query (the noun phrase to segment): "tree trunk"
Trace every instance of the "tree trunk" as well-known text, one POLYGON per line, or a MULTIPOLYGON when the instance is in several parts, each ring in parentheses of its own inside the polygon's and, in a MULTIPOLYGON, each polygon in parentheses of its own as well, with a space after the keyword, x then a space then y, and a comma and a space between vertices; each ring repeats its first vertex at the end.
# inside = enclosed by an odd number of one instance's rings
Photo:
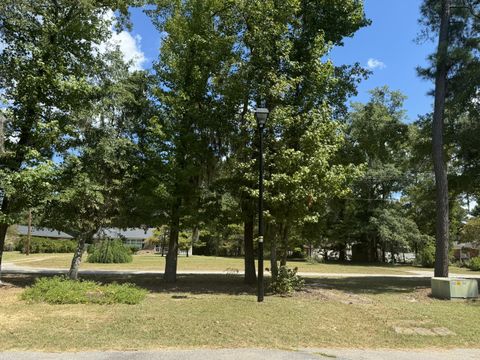
POLYGON ((4 223, 3 223, 1 224, 0 225, 0 286, 2 283, 1 277, 2 273, 2 262, 3 252, 5 241, 7 231, 8 227, 8 224, 4 223))
POLYGON ((283 248, 282 257, 280 263, 281 266, 286 266, 287 264, 288 250, 288 227, 289 226, 285 225, 281 227, 282 231, 281 233, 282 247, 283 248))
POLYGON ((447 80, 448 35, 450 15, 450 0, 442 0, 442 8, 440 29, 436 63, 435 98, 432 131, 433 156, 436 190, 436 239, 435 268, 434 277, 448 277, 448 254, 449 218, 448 187, 447 170, 444 156, 443 135, 445 103, 447 80))
POLYGON ((3 154, 5 151, 5 146, 4 141, 5 143, 4 128, 5 125, 4 125, 6 121, 4 116, 1 111, 0 114, 0 154, 3 154))
POLYGON ((77 248, 74 254, 71 264, 70 269, 68 273, 68 277, 73 280, 77 280, 78 278, 78 274, 80 263, 81 265, 82 256, 85 250, 85 246, 87 238, 87 236, 82 234, 79 238, 77 248))
POLYGON ((168 283, 172 283, 176 282, 177 269, 178 251, 179 228, 180 222, 180 218, 179 214, 180 208, 180 200, 177 200, 177 203, 172 210, 171 217, 171 221, 169 234, 169 238, 168 251, 166 257, 164 280, 168 283))
POLYGON ((276 234, 272 230, 271 226, 269 226, 269 234, 268 238, 270 239, 270 256, 271 270, 271 274, 272 280, 276 279, 278 275, 277 251, 277 238, 276 234))
MULTIPOLYGON (((199 238, 199 229, 198 225, 195 225, 193 229, 192 236, 191 251, 191 255, 193 255, 194 244, 198 242, 199 238)), ((188 255, 188 252, 187 253, 188 255)))
MULTIPOLYGON (((0 223, 0 285, 1 283, 2 261, 4 248, 6 236, 9 225, 6 223, 0 223)), ((4 215, 6 214, 8 210, 8 206, 9 202, 5 195, 1 204, 1 210, 4 215)))
POLYGON ((244 283, 253 285, 256 284, 256 271, 255 267, 254 244, 254 213, 250 213, 245 216, 244 225, 244 251, 245 255, 244 260, 244 283))

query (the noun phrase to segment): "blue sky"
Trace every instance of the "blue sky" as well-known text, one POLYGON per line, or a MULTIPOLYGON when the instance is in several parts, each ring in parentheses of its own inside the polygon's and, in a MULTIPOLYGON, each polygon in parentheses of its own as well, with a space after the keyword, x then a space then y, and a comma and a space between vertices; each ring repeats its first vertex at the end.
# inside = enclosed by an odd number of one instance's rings
MULTIPOLYGON (((415 68, 426 64, 426 56, 434 50, 435 44, 431 43, 417 44, 415 39, 421 29, 418 23, 420 5, 423 0, 365 0, 365 5, 367 17, 372 20, 371 26, 358 31, 353 38, 346 39, 343 47, 333 49, 330 56, 335 64, 350 64, 358 62, 365 67, 370 67, 374 74, 360 84, 358 97, 350 100, 365 102, 369 97, 368 91, 378 86, 388 85, 392 89, 402 91, 407 97, 405 108, 407 112, 407 121, 414 121, 420 115, 431 111, 433 99, 427 94, 434 84, 417 77, 415 68)), ((132 14, 133 27, 132 32, 135 47, 134 51, 138 52, 142 58, 141 66, 148 69, 158 56, 160 41, 160 36, 148 17, 139 9, 133 9, 132 14)))

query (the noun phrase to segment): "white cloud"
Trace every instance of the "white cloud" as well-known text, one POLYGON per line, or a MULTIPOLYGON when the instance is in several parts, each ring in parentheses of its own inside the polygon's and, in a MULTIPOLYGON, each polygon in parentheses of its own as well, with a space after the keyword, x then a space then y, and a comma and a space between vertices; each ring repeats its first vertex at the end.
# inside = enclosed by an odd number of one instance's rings
POLYGON ((381 61, 377 59, 371 58, 369 58, 367 62, 367 67, 372 70, 375 69, 382 69, 386 68, 386 65, 381 61))
POLYGON ((126 31, 123 31, 119 33, 113 32, 110 41, 113 46, 118 46, 123 55, 123 57, 126 62, 130 62, 130 68, 132 71, 136 70, 140 70, 143 68, 143 64, 146 60, 145 56, 141 48, 141 35, 136 35, 134 36, 130 33, 126 31))
POLYGON ((98 49, 101 53, 107 50, 118 46, 119 50, 123 55, 124 61, 130 63, 130 71, 141 70, 143 67, 143 63, 147 60, 141 48, 141 36, 137 35, 133 36, 130 32, 126 31, 117 32, 114 28, 115 22, 115 14, 111 11, 109 11, 103 15, 104 19, 111 22, 111 36, 108 41, 99 45, 98 49))

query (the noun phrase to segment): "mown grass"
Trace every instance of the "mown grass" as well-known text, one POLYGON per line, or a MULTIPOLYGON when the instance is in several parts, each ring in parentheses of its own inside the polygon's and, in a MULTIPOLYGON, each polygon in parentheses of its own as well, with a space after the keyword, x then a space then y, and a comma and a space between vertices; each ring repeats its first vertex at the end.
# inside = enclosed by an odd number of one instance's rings
MULTIPOLYGON (((41 303, 30 304, 19 300, 22 288, 0 288, 0 349, 5 350, 42 350, 46 351, 105 350, 125 350, 204 347, 218 348, 258 347, 291 349, 307 347, 423 348, 478 347, 480 302, 455 302, 435 300, 428 296, 429 279, 383 278, 308 279, 307 291, 288 297, 267 296, 264 303, 256 303, 255 289, 243 285, 241 277, 220 275, 182 275, 175 286, 164 285, 159 277, 145 276, 104 279, 133 282, 151 289, 147 299, 138 305, 132 306, 122 304, 106 305, 52 305, 41 303), (447 336, 400 335, 395 332, 396 325, 428 328, 444 327, 456 334, 447 336)), ((11 275, 3 280, 22 285, 32 280, 11 275)))
MULTIPOLYGON (((381 264, 367 265, 357 264, 341 263, 311 264, 306 262, 294 261, 290 261, 287 266, 294 267, 298 267, 298 272, 356 274, 394 274, 403 275, 408 274, 412 271, 429 271, 433 273, 433 269, 409 266, 381 264)), ((183 271, 217 271, 234 273, 243 270, 243 258, 238 258, 195 256, 188 257, 180 256, 178 262, 178 270, 183 271)), ((72 254, 33 254, 29 256, 13 252, 6 252, 4 259, 5 262, 12 262, 20 266, 39 268, 51 268, 68 269, 72 258, 72 254)), ((163 271, 165 266, 165 258, 159 255, 149 254, 142 255, 133 255, 133 262, 124 264, 95 264, 84 262, 81 265, 81 269, 93 270, 122 270, 155 271, 163 271)), ((462 268, 451 267, 450 272, 460 274, 475 274, 471 270, 462 268)))

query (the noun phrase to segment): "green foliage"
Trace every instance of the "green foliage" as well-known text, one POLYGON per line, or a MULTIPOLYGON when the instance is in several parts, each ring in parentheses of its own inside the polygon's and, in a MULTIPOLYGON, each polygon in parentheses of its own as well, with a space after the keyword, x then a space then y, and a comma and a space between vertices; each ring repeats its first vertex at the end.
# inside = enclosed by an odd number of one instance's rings
POLYGON ((480 271, 480 257, 474 257, 468 261, 467 267, 472 270, 476 271, 480 271))
POLYGON ((125 246, 124 246, 122 241, 117 239, 112 240, 110 239, 106 239, 100 241, 89 248, 89 252, 88 256, 87 261, 91 263, 127 263, 132 262, 133 258, 132 259, 131 251, 125 246))
POLYGON ((420 266, 426 267, 433 268, 435 263, 435 245, 433 242, 429 242, 424 248, 419 251, 417 256, 416 263, 422 265, 420 266))
POLYGON ((469 219, 468 219, 466 223, 462 228, 461 233, 461 241, 464 242, 468 242, 476 244, 480 244, 480 217, 474 217, 469 219))
POLYGON ((28 288, 22 293, 21 298, 29 302, 44 302, 52 304, 131 304, 129 305, 139 304, 147 295, 147 290, 139 288, 135 285, 131 284, 118 284, 114 283, 105 285, 92 281, 76 281, 57 276, 52 278, 41 277, 36 279, 35 283, 32 287, 28 288))
POLYGON ((304 286, 304 281, 297 273, 298 268, 291 269, 285 266, 280 266, 277 277, 273 279, 270 284, 270 289, 274 294, 287 295, 291 295, 296 291, 300 291, 304 286))
MULTIPOLYGON (((53 239, 38 237, 32 237, 30 244, 30 253, 72 253, 76 250, 77 243, 75 240, 61 239, 53 239)), ((25 245, 27 241, 26 237, 22 237, 16 246, 15 250, 24 253, 25 251, 25 245)))

